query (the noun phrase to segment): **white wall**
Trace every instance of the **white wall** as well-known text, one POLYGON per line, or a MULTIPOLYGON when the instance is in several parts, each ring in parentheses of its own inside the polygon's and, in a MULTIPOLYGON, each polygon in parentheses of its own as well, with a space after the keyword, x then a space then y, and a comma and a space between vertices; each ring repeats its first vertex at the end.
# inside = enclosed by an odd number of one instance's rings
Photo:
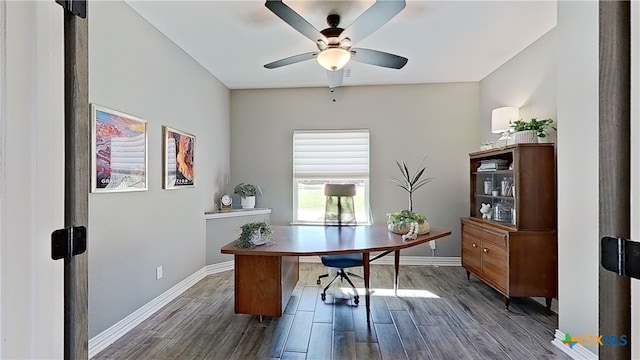
MULTIPOLYGON (((491 110, 504 106, 516 106, 520 108, 520 118, 527 120, 534 118, 543 119, 550 118, 557 122, 556 112, 557 108, 556 41, 556 30, 553 29, 486 77, 480 81, 480 129, 478 142, 487 140, 494 141, 498 139, 500 134, 491 134, 491 110)), ((555 142, 555 133, 544 141, 555 142)))
POLYGON ((63 228, 64 165, 63 152, 63 72, 62 7, 52 2, 2 2, 0 6, 6 7, 6 42, 2 42, 3 52, 6 56, 6 62, 1 70, 6 77, 0 84, 6 97, 0 120, 0 134, 3 153, 0 153, 0 233, 1 333, 0 358, 11 359, 62 358, 63 332, 63 265, 61 261, 55 262, 50 257, 50 233, 57 228, 63 228))
MULTIPOLYGON (((599 237, 598 218, 599 193, 598 180, 599 176, 598 139, 598 41, 599 7, 596 1, 559 1, 558 6, 558 146, 557 150, 559 230, 559 329, 567 335, 598 334, 598 301, 599 237)), ((597 346, 591 346, 590 350, 597 354, 597 346)))
MULTIPOLYGON (((410 167, 415 167, 426 155, 426 175, 435 179, 414 194, 414 210, 427 216, 431 226, 452 229, 453 236, 437 241, 437 256, 460 256, 460 218, 469 215, 469 184, 468 153, 479 149, 478 141, 479 83, 450 83, 415 85, 350 87, 338 88, 333 95, 327 88, 255 90, 232 90, 231 95, 231 185, 246 182, 259 184, 265 194, 257 199, 259 207, 273 207, 271 222, 280 225, 288 224, 292 219, 292 137, 294 129, 340 129, 369 128, 371 136, 371 195, 370 200, 374 222, 386 224, 386 213, 407 208, 407 194, 388 180, 399 174, 394 159, 406 160, 410 167)), ((406 255, 430 255, 431 251, 426 245, 408 249, 406 255)))
POLYGON ((89 253, 89 336, 93 337, 205 266, 206 243, 204 211, 213 207, 215 196, 228 190, 229 154, 229 90, 221 83, 123 2, 89 2, 89 52, 90 102, 130 114, 147 120, 148 134, 148 190, 143 192, 90 194, 89 253), (162 124, 196 135, 194 189, 162 190, 162 124), (155 275, 157 266, 164 266, 164 278, 156 280, 155 275))

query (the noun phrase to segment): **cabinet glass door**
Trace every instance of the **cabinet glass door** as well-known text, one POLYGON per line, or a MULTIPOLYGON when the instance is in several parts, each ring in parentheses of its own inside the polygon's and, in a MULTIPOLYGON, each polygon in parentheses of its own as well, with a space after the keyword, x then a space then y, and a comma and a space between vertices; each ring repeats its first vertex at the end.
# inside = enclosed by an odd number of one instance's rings
POLYGON ((498 170, 496 171, 476 172, 475 188, 476 208, 474 212, 476 216, 485 220, 500 223, 511 226, 516 225, 515 202, 515 188, 513 178, 513 172, 510 170, 498 170))

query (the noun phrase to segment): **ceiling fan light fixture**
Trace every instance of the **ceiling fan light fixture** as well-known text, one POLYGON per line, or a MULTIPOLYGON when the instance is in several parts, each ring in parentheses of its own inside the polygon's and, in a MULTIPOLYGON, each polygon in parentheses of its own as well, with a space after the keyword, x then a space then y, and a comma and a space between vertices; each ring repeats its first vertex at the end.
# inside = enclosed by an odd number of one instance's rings
POLYGON ((343 68, 347 64, 351 57, 351 53, 344 49, 337 47, 330 47, 320 52, 317 56, 317 60, 320 65, 326 69, 330 71, 337 71, 343 68))

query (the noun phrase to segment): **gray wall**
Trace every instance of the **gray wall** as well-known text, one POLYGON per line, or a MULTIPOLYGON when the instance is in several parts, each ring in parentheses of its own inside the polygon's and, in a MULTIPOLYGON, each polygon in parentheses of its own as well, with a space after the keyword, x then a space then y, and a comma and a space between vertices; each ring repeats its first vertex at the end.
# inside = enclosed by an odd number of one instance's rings
MULTIPOLYGON (((433 181, 414 193, 414 210, 427 216, 431 225, 452 230, 452 236, 438 241, 437 256, 460 256, 460 218, 469 214, 468 153, 478 149, 479 83, 451 83, 415 85, 354 87, 338 88, 333 95, 327 88, 276 89, 266 90, 232 90, 231 95, 231 183, 248 182, 261 185, 264 195, 257 199, 258 207, 273 207, 271 218, 273 224, 286 226, 292 219, 292 135, 294 129, 336 129, 369 128, 371 136, 371 206, 374 223, 386 223, 386 213, 407 208, 407 194, 387 179, 399 175, 394 159, 405 160, 414 168, 426 155, 427 176, 434 177, 433 181)), ((431 254, 427 244, 407 250, 405 255, 424 255, 431 254)))
POLYGON ((90 102, 140 117, 148 121, 148 190, 143 192, 90 194, 89 252, 90 256, 89 281, 89 336, 93 337, 205 266, 206 222, 202 213, 213 206, 215 195, 227 191, 229 160, 229 90, 181 50, 122 2, 90 2, 90 102), (162 190, 162 125, 167 125, 196 135, 195 160, 196 188, 173 190, 162 190), (155 268, 164 266, 164 278, 155 280, 155 268))
MULTIPOLYGON (((527 120, 533 118, 543 119, 550 118, 557 122, 557 81, 556 66, 557 62, 556 49, 557 38, 556 29, 552 30, 511 59, 485 78, 480 81, 480 137, 477 141, 496 141, 501 134, 491 134, 491 110, 504 106, 520 106, 520 117, 527 120)), ((555 142, 555 132, 544 141, 555 142)))
MULTIPOLYGON (((491 109, 503 106, 520 106, 520 117, 524 119, 530 119, 534 117, 541 119, 550 118, 557 122, 556 114, 557 110, 557 76, 556 72, 557 64, 557 31, 553 29, 486 77, 480 81, 480 93, 481 125, 480 132, 481 140, 495 141, 501 134, 491 134, 491 109)), ((546 142, 556 142, 556 135, 554 131, 549 137, 539 140, 546 142)), ((559 302, 553 302, 552 307, 557 312, 559 302)), ((544 298, 538 298, 539 302, 544 303, 544 298)))

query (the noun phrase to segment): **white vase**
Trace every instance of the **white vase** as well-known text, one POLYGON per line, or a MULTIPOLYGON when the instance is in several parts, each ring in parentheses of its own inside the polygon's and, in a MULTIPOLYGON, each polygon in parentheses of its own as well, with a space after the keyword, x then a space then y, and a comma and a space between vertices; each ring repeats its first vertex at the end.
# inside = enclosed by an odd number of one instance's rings
POLYGON ((515 144, 522 143, 538 143, 538 139, 537 132, 534 130, 528 130, 524 131, 520 131, 513 133, 512 137, 515 144))
POLYGON ((255 196, 249 196, 245 197, 241 197, 241 205, 243 209, 247 209, 254 208, 255 206, 255 196))
POLYGON ((256 246, 262 245, 266 243, 266 241, 263 236, 261 231, 260 230, 256 230, 252 233, 251 238, 251 242, 256 246))

